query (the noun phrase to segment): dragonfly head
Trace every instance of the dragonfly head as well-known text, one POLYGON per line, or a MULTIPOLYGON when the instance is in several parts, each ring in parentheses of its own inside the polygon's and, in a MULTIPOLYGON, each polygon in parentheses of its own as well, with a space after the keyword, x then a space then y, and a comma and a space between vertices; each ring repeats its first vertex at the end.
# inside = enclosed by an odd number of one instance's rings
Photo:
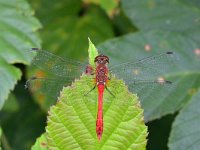
POLYGON ((98 55, 97 58, 96 56, 94 61, 97 65, 100 64, 108 64, 109 62, 109 57, 106 56, 102 54, 98 55))

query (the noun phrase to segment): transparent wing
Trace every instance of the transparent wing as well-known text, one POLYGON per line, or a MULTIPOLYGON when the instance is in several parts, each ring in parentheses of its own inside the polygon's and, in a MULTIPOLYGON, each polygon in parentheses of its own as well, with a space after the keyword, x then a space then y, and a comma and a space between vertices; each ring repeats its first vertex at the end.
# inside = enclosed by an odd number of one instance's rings
POLYGON ((149 80, 143 80, 139 81, 131 82, 128 84, 128 88, 135 93, 137 93, 137 94, 141 100, 147 99, 151 99, 156 97, 160 97, 162 95, 162 97, 166 97, 163 95, 168 95, 169 93, 167 91, 174 86, 172 81, 157 79, 159 80, 150 81, 152 80, 147 81, 149 80), (163 94, 161 94, 162 92, 163 94))
POLYGON ((34 53, 36 53, 36 55, 33 59, 31 63, 32 64, 42 70, 48 72, 48 74, 57 76, 68 77, 78 77, 84 72, 85 68, 86 65, 77 61, 75 61, 71 59, 64 59, 49 52, 42 50, 36 49, 38 48, 33 48, 31 52, 34 53))
POLYGON ((33 77, 26 81, 25 88, 29 88, 31 91, 31 92, 35 93, 40 96, 41 96, 42 99, 42 96, 48 97, 52 99, 56 100, 60 93, 60 92, 64 86, 66 86, 70 85, 73 78, 47 78, 33 77))
POLYGON ((70 59, 64 59, 49 52, 36 48, 32 48, 32 50, 28 52, 35 55, 31 63, 31 68, 30 68, 34 75, 26 83, 25 87, 30 89, 35 95, 44 100, 48 99, 52 99, 56 100, 59 95, 61 90, 62 90, 63 86, 67 86, 72 84, 70 83, 75 79, 80 77, 81 75, 85 70, 86 65, 83 63, 70 59), (37 70, 34 69, 37 68, 37 70))
POLYGON ((134 83, 128 85, 129 90, 132 91, 138 95, 139 99, 141 102, 142 106, 145 110, 144 117, 145 115, 145 120, 148 121, 161 116, 165 114, 170 112, 174 112, 174 108, 173 104, 177 105, 178 102, 173 102, 176 100, 180 101, 184 99, 185 97, 182 93, 178 94, 176 93, 180 93, 176 91, 182 87, 180 87, 180 83, 183 80, 175 78, 172 78, 173 82, 170 82, 166 81, 160 84, 160 83, 156 81, 156 82, 134 83))
POLYGON ((138 95, 139 98, 142 103, 142 104, 145 109, 147 105, 149 107, 147 108, 152 108, 145 111, 145 118, 147 118, 156 112, 153 111, 158 111, 162 113, 162 110, 157 110, 161 107, 156 107, 158 106, 165 101, 169 101, 170 97, 173 96, 173 92, 175 87, 176 87, 176 82, 172 81, 168 81, 167 78, 170 77, 170 73, 172 73, 175 67, 176 61, 177 56, 172 52, 167 52, 159 54, 158 55, 145 58, 135 62, 130 62, 114 66, 110 69, 113 74, 118 78, 122 78, 128 86, 128 89, 132 92, 138 95))
POLYGON ((110 68, 110 71, 114 74, 119 78, 123 78, 123 79, 127 85, 130 82, 134 82, 138 80, 151 80, 153 81, 158 79, 164 76, 167 76, 167 72, 168 73, 173 70, 173 65, 175 64, 176 56, 173 52, 167 52, 159 54, 158 55, 145 58, 135 62, 130 62, 114 66, 110 68))
MULTIPOLYGON (((170 95, 169 94, 167 91, 171 90, 174 86, 175 84, 171 81, 166 80, 162 79, 157 79, 159 80, 139 80, 130 82, 127 84, 128 86, 129 91, 133 92, 133 93, 138 95, 139 98, 142 102, 146 100, 149 101, 153 100, 153 101, 170 95)), ((118 80, 114 82, 112 81, 111 81, 114 86, 117 86, 118 84, 118 80)), ((123 101, 122 103, 124 103, 123 101)))
MULTIPOLYGON (((71 84, 74 78, 67 77, 53 78, 32 77, 26 82, 25 87, 26 88, 28 88, 33 94, 34 92, 34 96, 37 100, 42 108, 47 109, 52 105, 55 104, 56 100, 58 100, 58 97, 63 96, 59 94, 62 90, 64 86, 65 87, 71 84)), ((87 83, 91 89, 92 87, 93 89, 94 77, 92 76, 88 76, 86 80, 79 81, 79 82, 83 82, 83 84, 87 83), (91 88, 90 86, 91 84, 91 88)), ((86 91, 82 93, 82 94, 84 98, 84 94, 90 90, 84 90, 86 91)), ((76 79, 78 79, 77 77, 76 79)))

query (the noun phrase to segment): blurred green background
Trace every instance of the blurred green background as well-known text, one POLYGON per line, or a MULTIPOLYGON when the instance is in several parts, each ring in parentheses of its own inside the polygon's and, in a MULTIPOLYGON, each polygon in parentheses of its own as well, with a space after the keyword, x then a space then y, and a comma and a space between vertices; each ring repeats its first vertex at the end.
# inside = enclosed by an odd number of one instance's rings
MULTIPOLYGON (((174 98, 172 103, 162 101, 158 114, 150 116, 147 123, 149 130, 147 150, 184 149, 192 149, 197 150, 200 145, 199 141, 200 135, 194 134, 200 132, 200 109, 200 105, 198 100, 200 93, 199 89, 200 83, 200 1, 196 0, 187 1, 185 0, 148 0, 144 1, 136 0, 82 0, 42 1, 36 0, 32 1, 20 0, 0 0, 0 110, 0 136, 2 149, 11 150, 23 150, 30 149, 40 135, 45 132, 47 111, 54 102, 46 103, 37 97, 32 95, 29 91, 24 88, 25 82, 32 73, 28 66, 31 61, 31 57, 28 53, 28 50, 33 47, 37 47, 42 48, 62 57, 67 57, 83 61, 87 61, 88 36, 103 54, 110 55, 113 65, 127 60, 140 58, 151 55, 147 52, 149 51, 153 54, 165 51, 174 51, 179 54, 180 64, 179 68, 173 74, 179 81, 175 90, 178 96, 174 98)), ((145 105, 145 109, 149 107, 145 105)))

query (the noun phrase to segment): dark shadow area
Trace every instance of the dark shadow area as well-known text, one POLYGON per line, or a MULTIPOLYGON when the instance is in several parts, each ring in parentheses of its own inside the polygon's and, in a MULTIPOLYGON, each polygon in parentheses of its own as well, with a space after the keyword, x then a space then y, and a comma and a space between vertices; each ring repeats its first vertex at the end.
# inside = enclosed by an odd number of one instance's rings
POLYGON ((7 149, 6 147, 10 147, 13 150, 25 150, 30 149, 33 144, 34 144, 36 139, 44 132, 45 132, 46 120, 46 113, 41 110, 39 106, 35 103, 30 94, 29 91, 24 88, 25 80, 23 76, 23 80, 20 81, 16 86, 13 93, 9 97, 1 112, 0 111, 1 125, 3 132, 4 142, 6 143, 2 143, 3 149, 7 149), (7 144, 5 148, 3 144, 7 144))
POLYGON ((176 114, 172 115, 168 115, 166 116, 151 122, 147 123, 149 133, 148 137, 147 150, 168 150, 167 143, 168 143, 168 139, 169 137, 172 124, 176 116, 176 114))

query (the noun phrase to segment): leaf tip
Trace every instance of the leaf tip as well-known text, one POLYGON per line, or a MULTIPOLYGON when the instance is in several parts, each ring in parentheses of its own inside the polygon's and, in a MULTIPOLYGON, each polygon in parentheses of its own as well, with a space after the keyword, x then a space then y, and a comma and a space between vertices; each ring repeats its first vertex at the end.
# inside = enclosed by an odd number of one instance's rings
POLYGON ((98 55, 98 51, 95 46, 91 41, 89 37, 88 36, 89 46, 88 50, 89 56, 89 63, 93 68, 95 65, 94 60, 97 55, 98 55))

